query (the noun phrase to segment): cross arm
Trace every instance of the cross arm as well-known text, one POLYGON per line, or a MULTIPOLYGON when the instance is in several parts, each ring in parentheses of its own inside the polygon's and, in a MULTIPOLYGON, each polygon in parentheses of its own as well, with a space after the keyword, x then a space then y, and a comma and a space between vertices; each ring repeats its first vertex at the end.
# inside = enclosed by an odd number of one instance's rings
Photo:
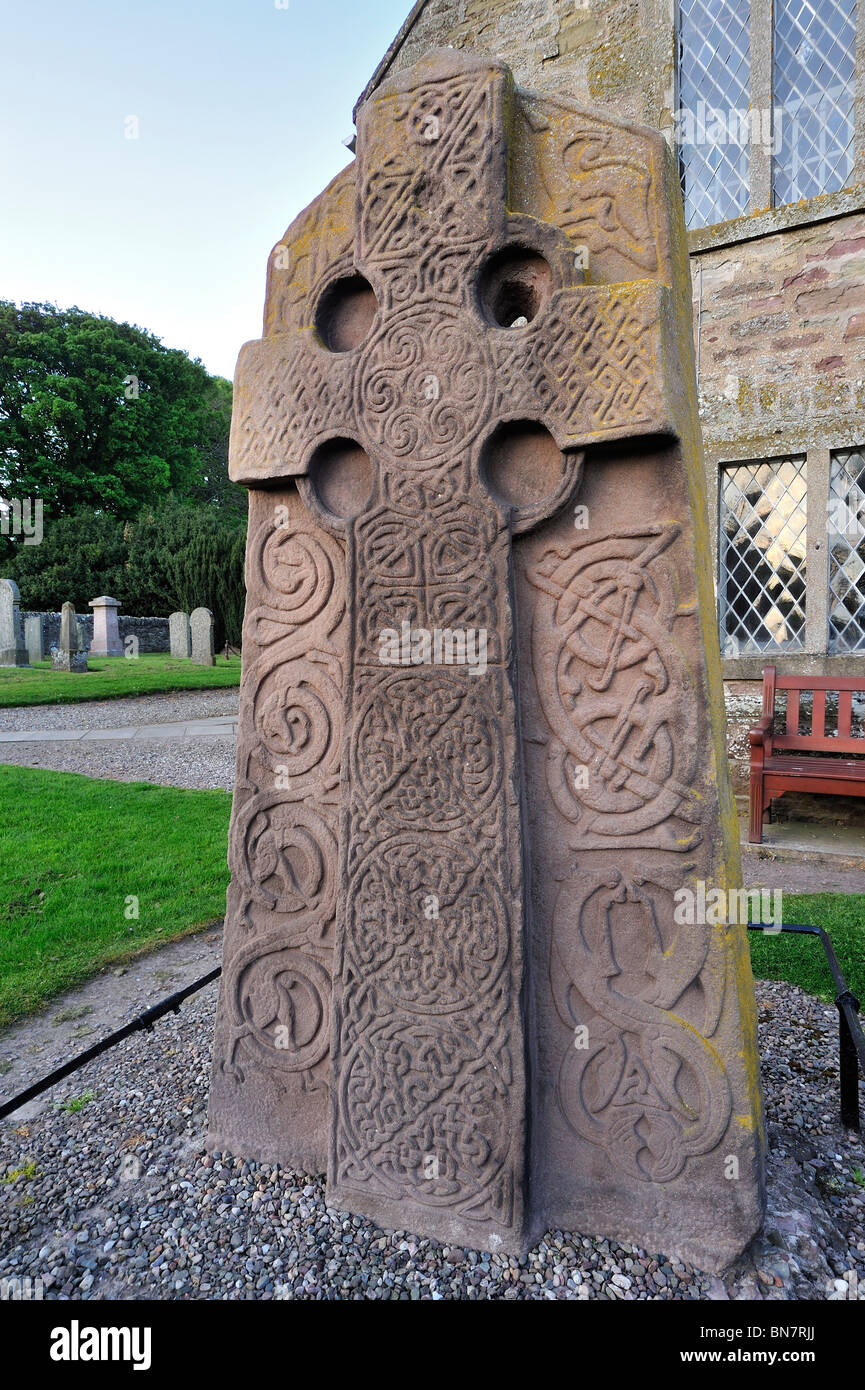
POLYGON ((356 425, 352 395, 352 353, 330 353, 319 343, 312 330, 274 335, 243 345, 236 370, 229 456, 229 475, 233 481, 249 486, 305 474, 316 444, 340 434, 353 434, 356 425))
POLYGON ((497 335, 495 350, 500 410, 509 417, 539 412, 562 450, 580 448, 595 442, 652 434, 677 434, 674 412, 665 383, 676 378, 676 356, 671 338, 674 319, 670 289, 651 280, 604 286, 590 286, 561 290, 552 297, 545 311, 519 334, 511 330, 497 335))

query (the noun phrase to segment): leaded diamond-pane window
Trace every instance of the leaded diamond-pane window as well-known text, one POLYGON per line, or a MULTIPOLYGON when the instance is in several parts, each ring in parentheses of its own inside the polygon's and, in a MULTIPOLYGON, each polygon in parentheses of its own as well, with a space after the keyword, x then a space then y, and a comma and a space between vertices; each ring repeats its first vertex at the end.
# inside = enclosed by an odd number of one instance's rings
POLYGON ((768 651, 801 651, 805 629, 806 581, 806 458, 797 457, 736 464, 721 470, 720 526, 720 637, 723 654, 728 657, 758 655, 768 651))
POLYGON ((838 190, 850 182, 853 171, 854 145, 854 88, 856 0, 774 0, 773 105, 780 110, 780 147, 774 159, 774 203, 780 205, 838 190))
POLYGON ((687 228, 704 226, 742 215, 749 207, 748 115, 750 102, 750 0, 681 0, 679 11, 679 83, 681 162, 687 228))
POLYGON ((865 449, 853 449, 832 453, 830 467, 828 527, 829 535, 829 651, 833 653, 865 651, 865 449))

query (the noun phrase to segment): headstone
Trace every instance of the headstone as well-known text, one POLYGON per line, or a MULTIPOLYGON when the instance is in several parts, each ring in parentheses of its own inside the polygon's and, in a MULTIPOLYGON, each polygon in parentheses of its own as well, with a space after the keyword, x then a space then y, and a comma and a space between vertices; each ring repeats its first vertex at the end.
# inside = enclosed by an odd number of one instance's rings
POLYGON ((209 609, 201 607, 194 610, 190 616, 191 659, 193 663, 208 666, 215 665, 213 630, 213 616, 209 609))
POLYGON ((0 582, 0 666, 28 666, 28 655, 22 641, 20 611, 20 595, 17 585, 10 579, 2 578, 0 582))
POLYGON ((118 616, 119 603, 110 596, 101 596, 88 602, 93 611, 93 636, 90 646, 90 655, 96 657, 123 657, 124 649, 119 633, 118 616))
POLYGON ((41 614, 28 616, 24 621, 25 643, 29 663, 33 666, 44 659, 43 623, 41 614))
POLYGON ((87 654, 82 640, 80 627, 76 617, 74 606, 69 602, 62 604, 59 646, 52 649, 52 670, 78 673, 87 672, 87 654))
POLYGON ((230 474, 249 487, 248 582, 229 896, 210 1103, 210 1147, 327 1174, 330 1205, 445 1242, 522 1253, 550 1227, 622 1239, 723 1269, 761 1226, 763 1145, 753 991, 744 926, 716 925, 705 904, 741 882, 736 819, 729 784, 691 338, 689 281, 677 170, 660 134, 563 99, 518 91, 504 65, 447 50, 382 85, 359 113, 357 158, 289 229, 270 265, 263 340, 244 347, 236 374, 230 474))
POLYGON ((72 652, 80 651, 80 628, 74 607, 71 603, 67 602, 62 605, 59 645, 62 650, 72 652))
POLYGON ((189 658, 191 654, 190 623, 189 615, 179 611, 170 615, 169 622, 170 644, 170 653, 173 658, 189 658))

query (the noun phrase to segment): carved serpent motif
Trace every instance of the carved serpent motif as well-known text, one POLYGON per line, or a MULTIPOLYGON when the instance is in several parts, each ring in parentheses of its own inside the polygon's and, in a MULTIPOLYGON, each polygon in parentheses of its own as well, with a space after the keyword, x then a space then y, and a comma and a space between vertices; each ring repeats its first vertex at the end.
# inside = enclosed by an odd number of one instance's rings
POLYGON ((560 1015, 569 1026, 587 1025, 586 1046, 569 1046, 560 1065, 558 1091, 561 1109, 576 1134, 605 1149, 613 1164, 640 1181, 669 1182, 678 1176, 689 1157, 711 1151, 725 1134, 731 1113, 731 1096, 723 1063, 704 1034, 675 1012, 677 1002, 698 979, 708 998, 702 1026, 711 1034, 724 992, 723 967, 712 961, 707 968, 709 934, 693 928, 672 928, 672 896, 668 887, 643 877, 611 871, 584 875, 560 893, 555 910, 553 979, 560 968, 572 987, 571 995, 560 986, 556 993, 560 1015), (622 982, 627 976, 640 981, 638 993, 622 982))

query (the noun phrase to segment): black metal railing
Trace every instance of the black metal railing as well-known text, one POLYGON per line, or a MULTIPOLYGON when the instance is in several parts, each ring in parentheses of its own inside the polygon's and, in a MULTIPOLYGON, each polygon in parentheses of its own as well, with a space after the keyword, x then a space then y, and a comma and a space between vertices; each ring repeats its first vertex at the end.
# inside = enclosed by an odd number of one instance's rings
POLYGON ((858 1076, 859 1068, 865 1078, 865 1036, 859 1016, 860 1002, 850 989, 842 972, 828 933, 822 928, 810 925, 786 924, 779 926, 757 924, 749 926, 749 930, 771 935, 785 932, 816 937, 821 941, 836 989, 835 1005, 838 1011, 839 1023, 839 1055, 841 1122, 845 1127, 860 1132, 860 1123, 858 1076))
MULTIPOLYGON (((835 1003, 839 1019, 839 1057, 841 1122, 845 1127, 860 1132, 860 1117, 858 1075, 860 1068, 865 1078, 865 1036, 859 1016, 860 1002, 849 988, 834 951, 830 937, 823 928, 809 925, 789 924, 780 925, 749 924, 750 931, 773 935, 783 932, 816 937, 822 944, 836 990, 835 1003)), ((28 1088, 0 1106, 0 1121, 136 1031, 149 1030, 166 1013, 177 1012, 184 1000, 220 977, 221 969, 217 968, 190 985, 174 993, 28 1088)))
POLYGON ((8 1101, 0 1105, 0 1120, 38 1096, 87 1063, 136 1032, 151 1029, 154 1023, 170 1012, 177 1012, 184 1000, 221 976, 221 968, 217 967, 200 979, 167 997, 119 1029, 109 1035, 8 1101))

